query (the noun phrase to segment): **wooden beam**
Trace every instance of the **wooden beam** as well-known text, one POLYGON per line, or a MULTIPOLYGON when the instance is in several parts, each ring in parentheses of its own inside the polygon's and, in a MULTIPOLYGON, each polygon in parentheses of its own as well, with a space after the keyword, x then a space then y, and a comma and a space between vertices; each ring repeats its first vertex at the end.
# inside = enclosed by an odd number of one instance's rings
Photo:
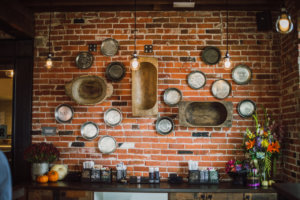
MULTIPOLYGON (((48 1, 34 0, 23 0, 25 5, 29 8, 36 12, 63 11, 125 11, 127 10, 132 11, 134 8, 134 0, 113 0, 109 1, 93 0, 84 0, 86 1, 78 0, 52 0, 50 7, 48 1)), ((222 10, 226 9, 227 0, 194 0, 196 5, 195 8, 187 9, 173 9, 173 1, 189 1, 187 0, 137 0, 137 10, 146 10, 150 11, 153 10, 157 11, 174 10, 222 10)), ((228 0, 228 10, 253 10, 257 11, 262 10, 277 10, 280 8, 281 2, 280 0, 228 0)))
POLYGON ((4 31, 13 36, 16 38, 33 38, 34 36, 34 17, 33 13, 29 11, 26 7, 22 6, 17 0, 2 0, 2 3, 0 7, 0 28, 4 31))

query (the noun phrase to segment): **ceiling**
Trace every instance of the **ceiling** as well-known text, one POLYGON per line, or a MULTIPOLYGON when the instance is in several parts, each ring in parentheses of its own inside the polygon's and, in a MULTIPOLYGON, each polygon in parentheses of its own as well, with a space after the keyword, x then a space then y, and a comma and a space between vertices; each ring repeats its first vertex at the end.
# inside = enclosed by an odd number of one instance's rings
MULTIPOLYGON (((279 10, 282 0, 136 0, 137 4, 137 10, 153 10, 160 11, 171 10, 175 10, 173 7, 173 2, 184 2, 195 1, 195 8, 185 9, 186 10, 217 10, 226 9, 226 5, 228 5, 228 9, 233 10, 279 10)), ((115 11, 134 10, 134 0, 20 0, 23 6, 34 12, 43 12, 51 10, 54 11, 115 11)))
MULTIPOLYGON (((0 13, 0 32, 1 30, 17 39, 30 38, 34 38, 34 13, 38 12, 61 11, 59 12, 94 11, 134 11, 134 0, 1 0, 0 13)), ((266 10, 279 11, 283 0, 136 0, 137 10, 152 11, 193 10, 227 10, 225 9, 241 11, 246 10, 261 11, 266 10), (173 8, 173 2, 195 2, 195 8, 173 8)), ((295 0, 297 8, 299 8, 300 0, 295 0)))

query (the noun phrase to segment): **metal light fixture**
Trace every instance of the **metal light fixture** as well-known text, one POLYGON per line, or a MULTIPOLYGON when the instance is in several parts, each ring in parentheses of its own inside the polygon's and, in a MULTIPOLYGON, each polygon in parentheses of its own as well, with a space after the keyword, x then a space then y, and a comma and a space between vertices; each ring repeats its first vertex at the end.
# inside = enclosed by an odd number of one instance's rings
POLYGON ((133 56, 130 62, 131 68, 133 70, 138 70, 140 66, 139 57, 138 59, 136 48, 136 30, 137 32, 136 25, 136 0, 134 2, 135 7, 135 11, 134 15, 135 19, 134 34, 134 51, 133 56))
POLYGON ((228 70, 231 68, 231 63, 230 56, 228 50, 228 6, 227 4, 227 9, 226 24, 226 43, 227 49, 224 59, 224 67, 227 71, 228 70))
POLYGON ((14 71, 13 70, 9 70, 5 72, 5 75, 10 78, 13 78, 14 74, 14 71))
POLYGON ((50 51, 51 47, 51 42, 50 38, 51 30, 52 14, 50 11, 49 29, 48 36, 48 41, 49 45, 48 43, 49 48, 48 50, 48 54, 45 66, 47 69, 51 69, 53 66, 52 55, 50 51))
POLYGON ((173 7, 176 8, 194 8, 195 6, 195 2, 173 2, 173 7))
POLYGON ((276 23, 276 31, 280 33, 285 34, 290 33, 293 29, 293 24, 291 20, 291 17, 284 5, 283 5, 281 9, 280 15, 278 17, 276 23))

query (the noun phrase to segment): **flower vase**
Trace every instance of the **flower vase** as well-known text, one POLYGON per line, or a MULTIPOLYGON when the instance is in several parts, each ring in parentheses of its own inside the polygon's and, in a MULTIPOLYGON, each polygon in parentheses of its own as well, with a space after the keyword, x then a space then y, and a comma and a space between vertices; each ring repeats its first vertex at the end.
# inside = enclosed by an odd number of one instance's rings
POLYGON ((36 178, 41 175, 43 175, 48 172, 49 168, 49 163, 45 163, 47 162, 43 163, 32 163, 31 170, 32 180, 35 181, 36 181, 36 178))

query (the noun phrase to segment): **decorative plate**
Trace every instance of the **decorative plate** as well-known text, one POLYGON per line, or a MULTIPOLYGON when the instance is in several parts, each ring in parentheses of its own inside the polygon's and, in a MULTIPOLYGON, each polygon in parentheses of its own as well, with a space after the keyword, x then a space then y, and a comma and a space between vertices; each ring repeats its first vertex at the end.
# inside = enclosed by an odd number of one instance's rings
POLYGON ((252 76, 252 72, 250 68, 248 66, 244 65, 239 65, 235 67, 232 71, 232 78, 235 83, 239 85, 243 85, 249 83, 251 80, 252 76))
POLYGON ((105 123, 109 126, 115 126, 119 124, 122 120, 122 115, 121 111, 115 108, 111 108, 107 110, 104 114, 104 119, 105 123))
POLYGON ((93 61, 94 59, 92 54, 88 52, 80 52, 77 56, 75 61, 76 65, 79 69, 87 69, 91 67, 93 63, 93 61))
POLYGON ((109 154, 114 152, 116 150, 117 146, 116 140, 113 137, 109 136, 103 136, 99 139, 98 143, 98 147, 101 152, 105 154, 109 154))
POLYGON ((99 133, 99 129, 97 125, 93 122, 85 122, 81 127, 81 133, 82 137, 88 140, 91 140, 97 137, 99 133))
POLYGON ((101 49, 100 48, 101 52, 104 56, 113 56, 117 54, 119 48, 119 44, 118 43, 115 39, 112 38, 108 38, 103 41, 102 40, 101 49))
POLYGON ((227 80, 221 79, 214 81, 212 85, 211 90, 213 96, 218 99, 224 99, 228 97, 231 91, 231 87, 230 83, 227 80))
POLYGON ((221 59, 221 55, 220 50, 216 47, 210 46, 203 48, 202 56, 201 56, 204 63, 208 64, 209 65, 213 65, 217 64, 220 60, 221 59))
POLYGON ((187 82, 189 86, 193 89, 199 89, 203 87, 206 83, 206 77, 204 73, 200 71, 194 71, 190 73, 187 78, 187 82))
POLYGON ((121 81, 124 77, 126 72, 126 70, 123 64, 119 62, 113 62, 109 64, 106 69, 106 73, 105 73, 108 80, 115 82, 121 81))
POLYGON ((256 105, 252 100, 246 99, 247 100, 242 100, 237 106, 237 110, 239 115, 244 118, 251 117, 254 113, 256 109, 256 105))
POLYGON ((71 121, 73 117, 74 113, 74 112, 73 108, 69 105, 65 104, 60 104, 62 105, 57 106, 55 110, 55 118, 58 122, 62 123, 66 123, 71 121))
POLYGON ((165 103, 170 106, 176 106, 182 99, 182 94, 180 90, 176 88, 169 88, 164 91, 164 97, 163 95, 164 101, 165 103))
POLYGON ((167 135, 171 133, 174 129, 174 124, 173 120, 169 117, 161 117, 157 119, 156 124, 156 130, 159 134, 163 135, 167 135))

